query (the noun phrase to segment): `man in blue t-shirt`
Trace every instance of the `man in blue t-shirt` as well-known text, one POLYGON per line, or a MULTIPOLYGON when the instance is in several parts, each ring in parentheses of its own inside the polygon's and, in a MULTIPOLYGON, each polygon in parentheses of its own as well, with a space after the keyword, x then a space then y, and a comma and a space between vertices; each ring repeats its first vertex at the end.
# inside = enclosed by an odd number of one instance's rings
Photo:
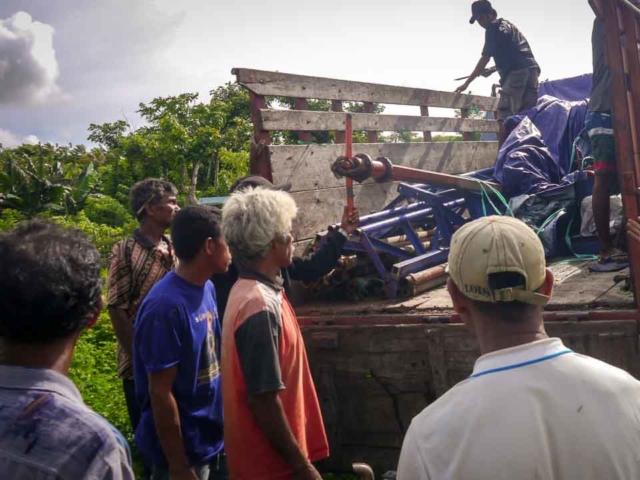
POLYGON ((470 20, 471 25, 477 21, 480 26, 485 29, 485 42, 481 57, 475 69, 463 85, 456 89, 457 94, 465 91, 477 77, 489 75, 497 70, 500 75, 500 83, 501 87, 497 118, 500 125, 499 139, 500 145, 506 140, 507 134, 503 123, 506 118, 536 106, 538 95, 540 68, 535 59, 528 41, 515 25, 505 19, 499 18, 496 11, 488 0, 477 0, 472 5, 472 16, 470 20), (485 69, 492 57, 495 63, 495 69, 485 69))
POLYGON ((137 401, 141 409, 141 419, 135 433, 136 443, 147 460, 153 467, 152 480, 179 479, 227 479, 226 466, 223 450, 223 425, 220 368, 220 328, 214 288, 209 278, 215 273, 226 272, 231 261, 229 250, 221 232, 220 213, 217 209, 200 205, 188 207, 176 214, 171 230, 174 251, 179 261, 178 266, 153 287, 139 309, 134 326, 134 373, 137 401))

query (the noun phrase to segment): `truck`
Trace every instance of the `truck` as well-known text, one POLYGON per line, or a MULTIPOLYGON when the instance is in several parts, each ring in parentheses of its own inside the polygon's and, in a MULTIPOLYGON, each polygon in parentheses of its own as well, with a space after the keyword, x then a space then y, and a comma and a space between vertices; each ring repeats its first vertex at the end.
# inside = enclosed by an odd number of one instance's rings
MULTIPOLYGON (((461 174, 493 166, 498 152, 498 141, 476 140, 479 132, 485 137, 498 131, 498 122, 485 118, 469 118, 471 111, 494 112, 498 98, 249 69, 233 69, 237 82, 249 91, 254 132, 250 171, 276 183, 291 182, 291 194, 300 208, 293 232, 301 249, 341 216, 346 197, 346 185, 332 174, 330 166, 344 151, 346 121, 345 102, 362 104, 362 113, 352 113, 353 130, 366 132, 367 143, 354 144, 354 150, 374 157, 389 157, 395 164, 449 174, 461 174), (422 132, 422 142, 400 143, 379 143, 379 132, 422 132), (399 105, 415 109, 415 115, 376 114, 376 105, 399 105), (297 132, 298 145, 273 145, 274 132, 297 132), (335 132, 333 144, 311 144, 311 132, 335 132), (308 109, 309 99, 331 101, 331 112, 319 112, 308 109), (289 110, 268 107, 270 97, 287 98, 294 108, 289 110), (463 141, 435 141, 434 132, 459 132, 463 141), (456 109, 461 116, 431 117, 432 109, 456 109)), ((395 469, 404 435, 413 417, 461 380, 468 378, 479 355, 478 343, 454 314, 447 290, 443 287, 403 299, 373 299, 359 302, 301 301, 295 307, 302 330, 330 444, 331 456, 320 468, 329 471, 349 471, 352 461, 368 462, 378 474, 395 469)), ((607 34, 607 50, 613 75, 613 114, 619 173, 630 261, 631 289, 626 293, 615 284, 615 273, 590 273, 588 260, 551 266, 556 279, 554 296, 544 315, 548 335, 560 337, 569 348, 613 364, 640 378, 639 328, 640 316, 639 300, 640 256, 640 133, 635 114, 640 111, 640 62, 638 44, 640 9, 629 0, 602 0, 607 34)), ((355 205, 364 213, 380 210, 396 196, 398 182, 366 182, 353 187, 355 205)))

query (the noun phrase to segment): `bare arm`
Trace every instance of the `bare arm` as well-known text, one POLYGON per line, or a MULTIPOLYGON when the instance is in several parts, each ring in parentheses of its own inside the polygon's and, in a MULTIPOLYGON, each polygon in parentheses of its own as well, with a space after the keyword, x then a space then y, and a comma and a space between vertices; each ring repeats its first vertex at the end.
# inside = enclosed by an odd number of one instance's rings
POLYGON ((457 93, 461 93, 469 87, 474 80, 483 74, 492 56, 486 55, 482 55, 480 59, 475 68, 464 84, 459 87, 454 91, 457 93))
POLYGON ((270 392, 249 397, 249 405, 261 429, 271 444, 294 470, 297 479, 312 480, 321 480, 321 476, 306 457, 300 448, 290 428, 277 392, 270 392))
POLYGON ((178 367, 174 366, 167 369, 149 374, 149 391, 154 421, 159 440, 168 463, 172 478, 189 479, 198 479, 189 465, 181 433, 181 427, 178 407, 172 391, 173 385, 177 375, 178 367))
POLYGON ((108 308, 110 318, 118 341, 130 358, 132 358, 132 352, 134 332, 134 327, 133 322, 129 319, 126 311, 122 309, 113 307, 108 308))

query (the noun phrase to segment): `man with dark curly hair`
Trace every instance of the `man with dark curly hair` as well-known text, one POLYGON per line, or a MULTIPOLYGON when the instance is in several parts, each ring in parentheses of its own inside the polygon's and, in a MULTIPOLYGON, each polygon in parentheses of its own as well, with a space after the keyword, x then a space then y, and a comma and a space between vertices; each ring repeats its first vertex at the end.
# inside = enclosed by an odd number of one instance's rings
POLYGON ((179 210, 176 196, 178 191, 173 184, 164 180, 149 178, 135 184, 130 190, 130 201, 131 209, 141 225, 131 237, 121 241, 114 246, 108 276, 108 294, 107 303, 111 320, 118 340, 118 375, 122 380, 130 420, 134 431, 139 421, 140 412, 135 400, 135 389, 133 375, 132 353, 134 320, 139 307, 151 288, 171 270, 175 265, 172 245, 165 232, 171 225, 174 216, 179 210))
POLYGON ((2 478, 52 478, 133 479, 127 443, 115 428, 84 405, 79 391, 67 377, 76 344, 81 333, 96 322, 103 306, 101 294, 100 256, 94 245, 79 231, 66 229, 45 221, 34 221, 17 227, 13 230, 0 235, 0 337, 3 341, 4 357, 0 370, 0 468, 2 478))

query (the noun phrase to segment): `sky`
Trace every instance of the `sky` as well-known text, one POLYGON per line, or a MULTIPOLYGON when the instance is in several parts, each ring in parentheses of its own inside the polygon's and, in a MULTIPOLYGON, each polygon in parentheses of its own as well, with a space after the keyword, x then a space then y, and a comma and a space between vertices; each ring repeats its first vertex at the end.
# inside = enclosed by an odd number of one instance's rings
MULTIPOLYGON (((158 97, 196 91, 207 101, 209 91, 234 79, 231 68, 238 67, 449 91, 460 85, 452 79, 470 74, 480 56, 485 32, 477 25, 468 24, 471 0, 397 0, 390 2, 355 0, 292 1, 282 0, 0 0, 0 142, 6 146, 42 142, 87 144, 87 126, 124 119, 134 127, 142 125, 136 111, 139 104, 158 97)), ((541 79, 564 78, 591 72, 590 38, 593 16, 586 0, 494 0, 493 4, 499 15, 515 24, 525 34, 542 69, 541 79)), ((475 80, 471 92, 487 96, 496 77, 475 80)))

